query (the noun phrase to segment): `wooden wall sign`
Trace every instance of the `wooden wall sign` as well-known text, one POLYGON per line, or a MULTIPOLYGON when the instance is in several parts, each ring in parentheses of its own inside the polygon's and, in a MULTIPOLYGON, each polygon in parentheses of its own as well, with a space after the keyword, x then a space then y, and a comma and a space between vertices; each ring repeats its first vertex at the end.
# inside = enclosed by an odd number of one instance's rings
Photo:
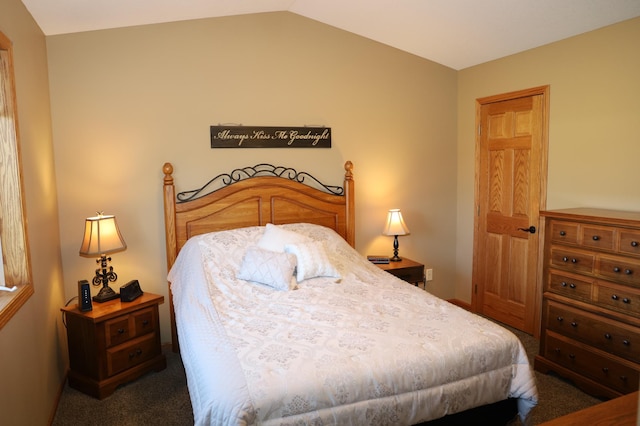
POLYGON ((211 148, 331 148, 331 129, 324 127, 275 127, 253 126, 223 126, 219 125, 210 127, 211 143, 211 148))

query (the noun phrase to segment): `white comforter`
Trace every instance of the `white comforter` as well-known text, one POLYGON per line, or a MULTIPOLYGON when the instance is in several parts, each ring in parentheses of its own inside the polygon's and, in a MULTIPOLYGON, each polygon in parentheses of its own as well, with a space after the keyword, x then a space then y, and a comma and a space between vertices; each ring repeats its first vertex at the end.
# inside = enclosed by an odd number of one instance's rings
POLYGON ((261 424, 267 425, 322 424, 381 425, 418 423, 511 397, 519 399, 520 416, 524 420, 538 399, 534 378, 521 342, 510 332, 478 316, 467 312, 398 279, 372 265, 331 230, 314 225, 295 224, 282 226, 325 242, 341 278, 315 278, 301 282, 297 290, 281 291, 235 278, 246 247, 256 244, 264 231, 264 227, 253 227, 202 235, 187 241, 169 275, 174 301, 179 340, 196 424, 226 425, 261 424))

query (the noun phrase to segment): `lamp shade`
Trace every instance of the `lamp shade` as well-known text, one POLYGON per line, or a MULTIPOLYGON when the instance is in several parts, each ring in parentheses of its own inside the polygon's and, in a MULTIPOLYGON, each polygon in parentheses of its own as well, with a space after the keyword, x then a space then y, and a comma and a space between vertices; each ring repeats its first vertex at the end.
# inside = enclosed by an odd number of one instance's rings
POLYGON ((392 209, 388 211, 387 219, 383 231, 383 235, 395 236, 400 235, 406 235, 410 233, 408 228, 403 219, 400 209, 392 209))
POLYGON ((98 216, 87 218, 85 222, 85 228, 84 235, 79 254, 86 257, 92 257, 121 251, 126 249, 126 244, 121 235, 114 215, 103 215, 99 214, 98 216))

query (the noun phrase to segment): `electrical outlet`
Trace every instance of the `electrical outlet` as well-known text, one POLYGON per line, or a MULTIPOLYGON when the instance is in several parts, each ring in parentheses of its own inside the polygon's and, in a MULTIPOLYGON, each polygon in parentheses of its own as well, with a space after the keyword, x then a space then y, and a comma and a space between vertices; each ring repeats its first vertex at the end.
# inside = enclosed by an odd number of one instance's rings
POLYGON ((426 270, 426 278, 425 276, 426 281, 432 281, 433 279, 433 269, 429 269, 431 268, 427 269, 426 270))

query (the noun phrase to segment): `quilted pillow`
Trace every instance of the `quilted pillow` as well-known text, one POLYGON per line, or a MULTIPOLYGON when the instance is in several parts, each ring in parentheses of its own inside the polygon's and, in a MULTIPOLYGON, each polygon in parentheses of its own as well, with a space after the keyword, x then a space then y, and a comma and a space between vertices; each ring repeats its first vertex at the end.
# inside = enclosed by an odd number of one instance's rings
POLYGON ((340 274, 331 263, 327 254, 324 243, 320 241, 311 241, 285 245, 285 252, 294 254, 297 259, 297 271, 296 275, 297 283, 309 278, 320 277, 333 277, 340 278, 340 274))
POLYGON ((250 246, 245 252, 237 278, 244 280, 256 282, 269 286, 277 290, 284 291, 291 290, 296 287, 296 283, 293 278, 296 265, 296 258, 294 254, 276 252, 262 249, 255 246, 250 246))
POLYGON ((265 229, 265 230, 257 245, 263 249, 279 252, 284 252, 284 248, 286 244, 290 244, 308 241, 311 241, 308 237, 293 231, 285 229, 283 227, 267 223, 265 229))

